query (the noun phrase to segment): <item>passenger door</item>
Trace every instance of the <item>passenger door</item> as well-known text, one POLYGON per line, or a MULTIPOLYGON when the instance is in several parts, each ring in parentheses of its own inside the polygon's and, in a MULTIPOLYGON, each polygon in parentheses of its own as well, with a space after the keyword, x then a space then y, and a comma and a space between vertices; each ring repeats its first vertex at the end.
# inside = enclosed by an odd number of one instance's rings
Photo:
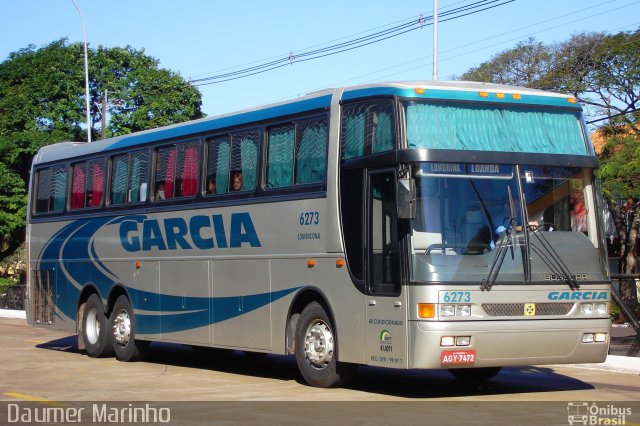
POLYGON ((366 206, 365 268, 367 315, 367 348, 368 364, 388 367, 403 368, 407 367, 407 317, 406 294, 402 285, 400 254, 401 247, 396 198, 396 171, 391 169, 368 172, 366 206))

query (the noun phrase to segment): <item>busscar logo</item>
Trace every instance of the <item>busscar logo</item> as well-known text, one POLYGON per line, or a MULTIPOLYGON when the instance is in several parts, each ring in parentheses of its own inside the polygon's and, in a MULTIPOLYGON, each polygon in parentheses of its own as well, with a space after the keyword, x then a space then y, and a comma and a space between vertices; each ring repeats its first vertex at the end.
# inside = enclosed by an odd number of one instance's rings
POLYGON ((567 420, 569 425, 626 425, 627 416, 632 414, 631 408, 618 406, 609 403, 605 405, 599 404, 595 402, 591 403, 585 402, 571 402, 567 404, 567 420))

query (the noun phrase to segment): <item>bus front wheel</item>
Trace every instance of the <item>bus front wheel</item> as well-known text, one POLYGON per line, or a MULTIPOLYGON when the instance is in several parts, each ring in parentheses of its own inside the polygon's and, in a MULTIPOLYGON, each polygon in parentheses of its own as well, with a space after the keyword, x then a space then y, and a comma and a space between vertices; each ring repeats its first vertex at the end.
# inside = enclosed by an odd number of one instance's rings
POLYGON ((105 357, 113 355, 113 348, 110 340, 108 327, 109 321, 105 314, 103 305, 98 295, 94 293, 90 295, 85 304, 82 315, 82 335, 85 345, 86 354, 91 357, 97 358, 101 357, 105 357))
POLYGON ((111 339, 116 358, 121 361, 138 361, 142 358, 144 350, 146 349, 146 342, 136 341, 135 334, 133 311, 132 307, 128 299, 125 295, 121 295, 117 299, 112 311, 110 319, 111 333, 111 339))
POLYGON ((338 386, 345 380, 348 366, 337 362, 337 344, 335 336, 335 332, 330 319, 323 307, 318 302, 312 302, 304 308, 297 322, 295 337, 295 354, 298 367, 305 381, 312 386, 326 388, 338 386))

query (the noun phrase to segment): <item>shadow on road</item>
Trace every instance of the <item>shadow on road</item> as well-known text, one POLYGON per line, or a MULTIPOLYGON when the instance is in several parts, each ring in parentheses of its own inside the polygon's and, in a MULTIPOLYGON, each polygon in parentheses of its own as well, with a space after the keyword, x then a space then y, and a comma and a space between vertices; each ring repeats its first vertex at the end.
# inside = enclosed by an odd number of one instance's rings
MULTIPOLYGON (((482 396, 586 390, 594 389, 594 386, 577 379, 557 373, 551 368, 529 366, 504 368, 498 375, 489 381, 478 383, 470 383, 457 380, 445 370, 398 370, 361 366, 356 377, 345 387, 357 391, 407 398, 432 398, 482 396)), ((164 343, 151 343, 145 362, 188 368, 206 370, 285 381, 294 380, 303 384, 293 356, 270 355, 250 353, 232 350, 207 348, 192 348, 187 345, 164 343)), ((73 335, 37 345, 37 348, 67 352, 77 352, 77 337, 73 335)))

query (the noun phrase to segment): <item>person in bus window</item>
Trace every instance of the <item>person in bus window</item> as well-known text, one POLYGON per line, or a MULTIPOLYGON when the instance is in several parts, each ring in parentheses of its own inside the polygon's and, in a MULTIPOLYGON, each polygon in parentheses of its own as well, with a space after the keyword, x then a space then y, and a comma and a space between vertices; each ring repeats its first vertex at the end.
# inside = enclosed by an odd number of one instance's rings
POLYGON ((216 181, 214 176, 209 176, 207 181, 207 185, 206 194, 215 194, 216 190, 216 181))
POLYGON ((165 198, 165 187, 164 182, 159 182, 156 187, 156 194, 155 199, 158 200, 164 200, 165 198))
POLYGON ((237 171, 233 173, 232 188, 233 191, 241 191, 242 189, 243 183, 243 179, 242 172, 238 171, 237 171))
POLYGON ((570 213, 571 219, 571 227, 572 231, 577 232, 587 232, 587 213, 586 208, 582 199, 582 194, 579 192, 574 192, 571 196, 571 203, 572 209, 570 213))

